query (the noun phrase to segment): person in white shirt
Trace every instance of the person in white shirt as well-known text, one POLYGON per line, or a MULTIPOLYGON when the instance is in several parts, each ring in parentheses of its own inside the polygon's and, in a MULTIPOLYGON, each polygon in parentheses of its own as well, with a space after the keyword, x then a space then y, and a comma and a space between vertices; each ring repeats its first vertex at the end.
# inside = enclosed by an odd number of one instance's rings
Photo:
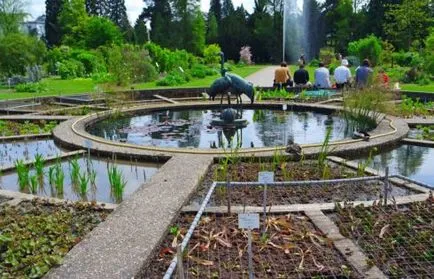
POLYGON ((314 86, 318 88, 327 89, 331 88, 330 75, 329 71, 325 66, 323 62, 320 62, 319 64, 319 68, 315 70, 314 76, 315 78, 315 82, 314 86))
POLYGON ((349 68, 349 64, 347 59, 343 59, 341 63, 341 66, 337 67, 334 72, 334 76, 336 83, 337 90, 338 89, 342 89, 346 86, 350 86, 351 78, 352 77, 351 72, 349 68))

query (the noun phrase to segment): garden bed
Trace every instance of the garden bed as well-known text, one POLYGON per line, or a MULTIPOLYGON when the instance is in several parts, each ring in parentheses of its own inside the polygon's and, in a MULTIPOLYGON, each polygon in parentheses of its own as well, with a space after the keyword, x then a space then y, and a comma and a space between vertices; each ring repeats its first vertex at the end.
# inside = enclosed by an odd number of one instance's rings
MULTIPOLYGON (((349 182, 324 185, 280 186, 269 186, 267 189, 267 204, 275 205, 296 204, 321 203, 329 203, 345 201, 358 201, 375 200, 381 198, 383 193, 384 185, 381 181, 372 181, 368 182, 349 182)), ((275 181, 291 181, 320 180, 324 178, 323 172, 315 161, 307 161, 303 163, 288 162, 283 166, 286 170, 281 167, 275 168, 275 181)), ((232 204, 244 205, 263 206, 263 187, 251 187, 237 186, 231 188, 230 195, 232 204)), ((270 164, 270 167, 255 163, 251 164, 247 163, 241 163, 237 165, 230 165, 228 172, 231 181, 249 182, 258 180, 258 172, 262 169, 273 169, 270 164)), ((213 165, 207 174, 195 197, 193 199, 194 202, 200 202, 206 194, 213 181, 225 181, 221 172, 222 165, 213 165)), ((339 165, 329 163, 327 179, 331 179, 348 178, 356 176, 356 172, 339 165)), ((227 205, 228 193, 226 186, 218 186, 210 203, 216 206, 227 205)), ((392 185, 392 191, 388 194, 391 196, 404 196, 416 193, 408 189, 395 186, 392 185)))
POLYGON ((0 136, 14 136, 32 134, 36 134, 51 133, 58 123, 55 121, 50 121, 48 122, 43 120, 34 122, 28 121, 21 123, 22 122, 10 121, 0 120, 0 136))
POLYGON ((370 264, 376 265, 390 278, 430 278, 434 273, 434 228, 433 224, 434 216, 433 204, 434 200, 431 196, 427 201, 414 203, 403 206, 375 206, 368 208, 362 206, 338 208, 337 212, 332 217, 339 227, 341 233, 346 237, 353 239, 363 250, 366 255, 370 260, 370 264))
POLYGON ((110 211, 96 205, 76 203, 53 205, 49 204, 42 200, 34 200, 29 202, 23 202, 16 206, 0 205, 0 272, 3 278, 40 278, 52 268, 60 264, 63 258, 73 246, 80 242, 82 238, 100 223, 106 219, 110 211))
POLYGON ((414 139, 423 140, 434 141, 434 126, 422 126, 418 125, 416 129, 411 129, 409 134, 408 137, 414 139))
MULTIPOLYGON (((348 264, 344 258, 334 247, 332 242, 325 235, 318 231, 308 218, 300 214, 290 214, 269 216, 267 223, 267 231, 263 236, 258 230, 252 231, 252 244, 254 273, 256 278, 310 278, 314 277, 327 278, 360 278, 357 272, 348 264)), ((184 268, 189 278, 248 278, 247 232, 238 228, 238 220, 236 216, 218 216, 210 214, 202 217, 184 253, 184 268)), ((181 215, 168 234, 154 256, 141 278, 162 278, 172 259, 176 250, 176 244, 181 241, 194 217, 193 215, 181 215)))

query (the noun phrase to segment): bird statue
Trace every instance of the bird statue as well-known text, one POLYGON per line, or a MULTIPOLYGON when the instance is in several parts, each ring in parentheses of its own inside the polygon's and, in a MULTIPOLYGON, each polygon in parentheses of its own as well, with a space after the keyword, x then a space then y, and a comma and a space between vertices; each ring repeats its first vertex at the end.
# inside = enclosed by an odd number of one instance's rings
POLYGON ((223 52, 220 53, 221 59, 221 68, 220 72, 222 77, 214 81, 210 89, 209 96, 211 100, 214 100, 217 95, 221 94, 221 104, 223 101, 224 94, 226 94, 228 98, 228 103, 230 106, 230 97, 233 93, 237 98, 237 104, 242 104, 241 94, 244 94, 248 96, 253 105, 254 99, 254 89, 253 84, 247 81, 243 78, 235 74, 227 73, 227 69, 224 68, 225 57, 223 52))
POLYGON ((254 89, 253 84, 247 81, 241 77, 235 74, 226 73, 225 76, 215 80, 211 86, 209 94, 211 100, 214 100, 217 95, 221 94, 221 104, 223 101, 224 94, 226 94, 228 98, 228 102, 230 105, 230 94, 236 95, 237 99, 237 104, 242 104, 241 94, 247 95, 253 105, 254 99, 254 89))

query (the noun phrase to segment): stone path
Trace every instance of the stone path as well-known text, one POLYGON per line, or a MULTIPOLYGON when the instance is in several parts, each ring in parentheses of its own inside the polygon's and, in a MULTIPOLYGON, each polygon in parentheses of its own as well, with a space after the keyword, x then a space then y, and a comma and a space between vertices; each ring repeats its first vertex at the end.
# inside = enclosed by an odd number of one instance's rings
POLYGON ((266 87, 271 87, 273 86, 274 72, 277 66, 269 66, 245 78, 249 81, 252 82, 255 86, 266 87))
POLYGON ((212 162, 213 157, 203 156, 196 156, 178 155, 169 160, 147 184, 141 186, 129 199, 125 201, 109 216, 107 220, 96 228, 82 241, 71 250, 66 257, 63 265, 47 274, 46 278, 81 278, 103 279, 118 278, 132 278, 138 274, 144 263, 150 259, 154 250, 159 244, 184 203, 194 191, 200 180, 212 162))

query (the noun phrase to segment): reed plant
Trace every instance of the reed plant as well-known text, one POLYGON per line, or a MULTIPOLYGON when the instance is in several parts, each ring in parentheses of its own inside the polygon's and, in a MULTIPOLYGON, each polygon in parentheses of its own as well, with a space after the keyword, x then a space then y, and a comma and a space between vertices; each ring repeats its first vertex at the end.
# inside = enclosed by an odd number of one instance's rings
POLYGON ((29 181, 30 179, 29 188, 30 192, 33 194, 37 194, 38 188, 38 176, 36 175, 31 175, 29 181))
POLYGON ((327 179, 330 175, 330 171, 329 167, 327 163, 327 157, 329 156, 330 150, 330 141, 331 137, 332 129, 329 127, 326 132, 325 138, 322 144, 320 152, 318 156, 318 162, 317 160, 318 166, 319 168, 322 173, 322 175, 323 179, 327 179))
POLYGON ((43 178, 44 174, 44 169, 45 161, 42 155, 38 153, 38 154, 35 155, 34 167, 36 171, 36 174, 39 179, 43 178))
POLYGON ((79 174, 79 191, 80 195, 84 196, 86 195, 88 191, 89 177, 86 173, 87 172, 83 172, 83 174, 79 174))
POLYGON ((110 166, 108 171, 109 181, 111 187, 112 193, 117 202, 122 201, 124 189, 127 183, 127 182, 124 178, 122 173, 117 167, 113 165, 114 166, 110 166))
POLYGON ((393 106, 386 102, 393 100, 392 99, 392 94, 379 88, 372 88, 360 91, 349 91, 344 93, 343 100, 343 107, 344 105, 343 115, 347 123, 355 130, 364 131, 368 131, 375 128, 380 117, 384 113, 388 113, 393 106))
POLYGON ((366 168, 371 164, 373 160, 373 156, 376 151, 377 153, 377 149, 375 146, 374 148, 370 150, 368 158, 365 161, 361 162, 358 163, 357 171, 357 175, 360 176, 364 176, 366 172, 366 168))
POLYGON ((56 164, 54 167, 53 176, 53 180, 57 194, 63 194, 64 190, 64 182, 65 176, 60 160, 57 160, 56 164))
POLYGON ((74 158, 74 159, 70 161, 70 169, 71 183, 76 186, 79 185, 80 170, 80 166, 78 160, 78 158, 74 158))
POLYGON ((29 186, 29 169, 24 163, 22 160, 18 160, 15 162, 15 166, 17 171, 19 187, 21 191, 25 189, 29 186))

